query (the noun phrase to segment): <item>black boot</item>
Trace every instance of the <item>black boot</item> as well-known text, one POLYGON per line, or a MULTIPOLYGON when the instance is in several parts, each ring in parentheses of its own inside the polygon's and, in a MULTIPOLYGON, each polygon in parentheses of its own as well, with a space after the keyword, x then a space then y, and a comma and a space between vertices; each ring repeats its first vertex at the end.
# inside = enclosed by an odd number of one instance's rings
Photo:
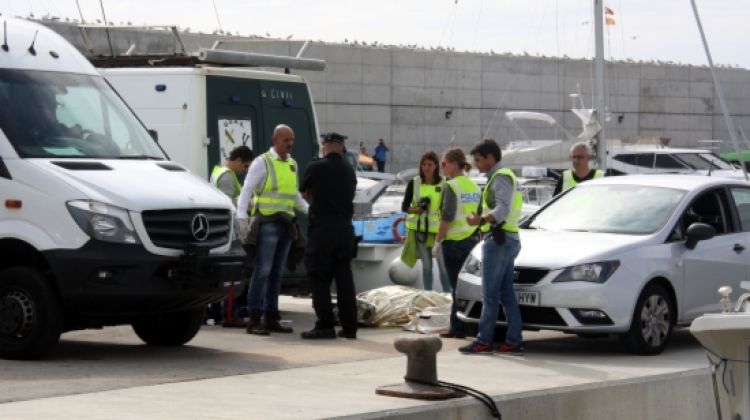
POLYGON ((269 330, 266 325, 266 324, 262 318, 262 311, 251 311, 250 315, 250 319, 247 325, 246 330, 247 334, 264 335, 268 335, 270 334, 269 330))
POLYGON ((267 329, 272 332, 287 333, 292 333, 293 329, 290 327, 284 326, 280 324, 278 311, 266 311, 264 319, 265 323, 267 329))

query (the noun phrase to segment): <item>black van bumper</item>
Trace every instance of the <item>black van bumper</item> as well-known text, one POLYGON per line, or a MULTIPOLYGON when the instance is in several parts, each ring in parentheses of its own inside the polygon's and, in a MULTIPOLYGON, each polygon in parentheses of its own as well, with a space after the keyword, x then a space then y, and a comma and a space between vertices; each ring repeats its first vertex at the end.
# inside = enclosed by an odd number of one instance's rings
POLYGON ((79 314, 108 317, 151 314, 184 311, 221 300, 225 297, 230 287, 241 290, 248 277, 245 273, 246 256, 239 241, 234 241, 226 254, 212 255, 198 244, 187 245, 184 255, 176 257, 161 256, 150 253, 141 245, 129 245, 90 240, 87 244, 77 250, 52 250, 43 253, 49 263, 65 309, 79 314))

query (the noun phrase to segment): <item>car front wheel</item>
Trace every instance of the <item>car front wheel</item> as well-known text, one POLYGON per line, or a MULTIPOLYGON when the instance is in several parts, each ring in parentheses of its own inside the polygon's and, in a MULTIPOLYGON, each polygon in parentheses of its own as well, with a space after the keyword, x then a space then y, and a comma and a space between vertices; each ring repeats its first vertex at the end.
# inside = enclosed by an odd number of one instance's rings
POLYGON ((651 284, 646 286, 639 297, 635 307, 633 317, 629 331, 621 336, 622 341, 629 351, 637 354, 648 355, 660 354, 666 347, 674 325, 674 305, 668 293, 659 285, 651 284))

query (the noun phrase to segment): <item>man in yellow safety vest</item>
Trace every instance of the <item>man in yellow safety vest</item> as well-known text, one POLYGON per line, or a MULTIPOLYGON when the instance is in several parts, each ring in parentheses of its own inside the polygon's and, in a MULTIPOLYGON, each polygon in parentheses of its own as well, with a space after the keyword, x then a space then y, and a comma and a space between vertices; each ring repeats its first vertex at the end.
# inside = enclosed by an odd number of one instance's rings
POLYGON ((273 131, 271 149, 254 160, 250 167, 237 203, 237 215, 242 225, 247 225, 248 207, 252 197, 252 216, 259 218, 259 232, 256 247, 255 269, 251 279, 248 294, 248 305, 251 317, 246 329, 249 334, 267 335, 271 332, 291 333, 293 329, 278 323, 278 297, 280 292, 283 269, 292 243, 291 228, 295 213, 295 209, 306 214, 309 206, 298 191, 298 166, 290 154, 294 143, 294 132, 288 125, 280 124, 273 131))
POLYGON ((523 198, 518 186, 518 181, 514 173, 501 165, 501 151, 495 140, 484 140, 470 152, 479 171, 487 174, 488 180, 482 195, 482 210, 477 214, 471 214, 466 218, 470 225, 481 225, 480 229, 485 235, 482 251, 482 309, 479 324, 479 331, 474 342, 459 349, 463 353, 488 353, 496 351, 504 353, 522 353, 522 323, 520 311, 513 287, 514 271, 514 260, 518 254, 521 246, 518 234, 523 198), (501 303, 506 316, 507 330, 505 341, 496 348, 493 342, 501 303))
MULTIPOLYGON (((239 176, 247 172, 250 165, 255 156, 251 149, 247 146, 243 145, 235 148, 231 151, 224 165, 217 165, 213 168, 210 179, 211 184, 215 186, 229 197, 235 205, 243 187, 239 180, 239 176)), ((234 283, 231 285, 226 302, 222 302, 221 315, 223 327, 245 327, 246 325, 243 319, 236 314, 236 305, 240 299, 235 299, 234 283)))
POLYGON ((558 180, 557 184, 554 191, 554 196, 569 189, 581 182, 593 179, 604 177, 604 172, 597 169, 590 169, 589 164, 592 159, 592 153, 591 148, 587 142, 577 142, 570 147, 570 157, 572 164, 572 169, 565 170, 562 175, 558 180))
POLYGON ((255 155, 249 147, 243 145, 235 148, 231 151, 224 165, 217 165, 213 168, 210 179, 211 184, 215 186, 227 195, 232 200, 235 206, 242 189, 242 185, 239 180, 239 176, 247 172, 250 165, 255 155))

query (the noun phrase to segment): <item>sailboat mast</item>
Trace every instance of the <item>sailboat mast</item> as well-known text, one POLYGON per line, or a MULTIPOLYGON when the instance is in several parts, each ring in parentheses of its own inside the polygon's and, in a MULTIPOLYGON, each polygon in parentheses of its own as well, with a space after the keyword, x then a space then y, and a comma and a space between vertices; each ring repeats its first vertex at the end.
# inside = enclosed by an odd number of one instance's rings
POLYGON ((607 167, 607 148, 605 131, 606 121, 606 111, 604 85, 604 44, 603 40, 604 12, 603 0, 594 0, 595 43, 595 79, 596 101, 595 107, 597 114, 597 118, 601 128, 597 136, 596 152, 600 170, 606 171, 607 167))
POLYGON ((729 134, 741 165, 746 181, 748 178, 748 174, 745 166, 744 157, 740 149, 736 134, 736 131, 723 95, 723 90, 714 66, 712 58, 705 35, 697 8, 695 0, 691 0, 691 4, 704 47, 717 96, 722 110, 723 116, 729 132, 729 134))

